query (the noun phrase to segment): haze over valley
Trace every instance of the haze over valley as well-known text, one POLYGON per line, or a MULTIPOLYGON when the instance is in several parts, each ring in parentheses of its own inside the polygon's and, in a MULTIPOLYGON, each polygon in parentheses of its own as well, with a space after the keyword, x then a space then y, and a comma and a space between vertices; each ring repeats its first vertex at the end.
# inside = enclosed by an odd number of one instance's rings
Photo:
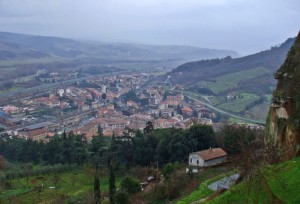
POLYGON ((300 203, 300 149, 300 31, 300 4, 298 0, 275 1, 241 0, 90 0, 83 1, 62 0, 0 0, 0 203, 41 204, 49 203, 100 204, 184 204, 207 203, 219 204, 244 203, 300 203))

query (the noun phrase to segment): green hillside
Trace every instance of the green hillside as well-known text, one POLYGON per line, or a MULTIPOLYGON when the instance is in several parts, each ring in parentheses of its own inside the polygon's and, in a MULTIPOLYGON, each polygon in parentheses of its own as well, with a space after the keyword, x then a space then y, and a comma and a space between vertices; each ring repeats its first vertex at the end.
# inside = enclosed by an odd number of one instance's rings
POLYGON ((229 190, 207 203, 219 204, 218 203, 226 204, 237 203, 300 203, 300 156, 289 161, 268 167, 262 170, 260 174, 253 179, 249 181, 245 181, 233 187, 229 190))
POLYGON ((247 80, 251 79, 271 73, 268 69, 262 67, 258 67, 260 68, 256 68, 247 70, 224 75, 213 79, 216 82, 202 82, 202 85, 206 85, 210 90, 216 94, 220 93, 221 92, 232 90, 238 88, 239 83, 243 81, 243 80, 247 80))
POLYGON ((239 58, 235 58, 227 57, 222 59, 204 60, 186 63, 176 68, 165 76, 169 76, 169 81, 173 86, 178 84, 183 86, 185 90, 198 94, 208 96, 211 104, 221 109, 234 113, 238 113, 245 117, 253 118, 261 120, 265 120, 267 116, 267 112, 263 109, 266 104, 270 102, 266 96, 271 95, 276 85, 276 81, 273 74, 283 63, 290 49, 295 41, 295 38, 290 38, 279 46, 275 46, 268 50, 239 58), (232 94, 235 98, 232 100, 227 100, 227 94, 232 94), (246 95, 246 97, 240 97, 246 95))
POLYGON ((242 71, 248 70, 260 67, 264 67, 272 72, 276 71, 284 61, 289 50, 293 44, 296 38, 290 38, 283 43, 279 46, 272 47, 270 50, 263 51, 255 54, 239 58, 235 58, 227 57, 222 59, 204 60, 186 63, 178 67, 171 72, 167 74, 171 76, 172 83, 177 84, 181 84, 187 86, 194 85, 200 81, 211 80, 218 77, 237 72, 242 71))
MULTIPOLYGON (((68 170, 67 172, 49 173, 44 174, 39 176, 34 176, 10 180, 6 185, 10 185, 10 190, 7 189, 0 191, 0 204, 18 203, 22 204, 41 203, 45 203, 47 200, 47 203, 72 203, 81 201, 88 200, 93 191, 94 180, 93 171, 91 168, 78 167, 68 170), (40 188, 43 184, 44 188, 40 189, 40 188)), ((100 177, 100 184, 102 192, 107 192, 109 184, 107 172, 102 171, 100 177)), ((121 178, 117 176, 116 180, 116 184, 119 185, 121 178)))
POLYGON ((189 204, 193 202, 196 202, 200 200, 204 201, 208 197, 214 193, 214 191, 208 188, 208 185, 214 182, 226 177, 234 174, 238 172, 234 171, 230 171, 218 175, 203 182, 199 185, 198 189, 193 192, 189 195, 182 198, 177 201, 176 200, 176 204, 189 204))
MULTIPOLYGON (((229 204, 236 203, 234 204, 255 203, 300 203, 300 185, 299 181, 300 177, 300 157, 295 158, 295 159, 282 163, 265 168, 256 176, 248 181, 243 181, 222 194, 219 192, 214 192, 207 188, 206 186, 217 179, 209 179, 201 183, 198 189, 193 192, 189 195, 176 202, 176 204, 204 203, 217 204, 229 204)), ((222 178, 222 173, 218 178, 222 178)))
POLYGON ((196 94, 200 94, 208 96, 208 98, 211 104, 221 109, 235 113, 239 113, 246 117, 253 118, 261 120, 265 120, 267 115, 267 111, 261 111, 261 107, 265 107, 265 103, 269 104, 270 100, 266 97, 271 94, 273 89, 273 72, 268 69, 264 67, 258 67, 251 69, 245 70, 223 75, 218 77, 212 78, 208 78, 186 88, 187 90, 196 94), (234 98, 229 100, 227 98, 228 93, 234 96, 234 98), (256 114, 258 109, 260 114, 256 114))
POLYGON ((230 111, 232 112, 239 113, 245 110, 247 106, 251 105, 254 101, 259 99, 259 97, 257 95, 249 93, 243 93, 239 96, 242 97, 231 102, 225 102, 217 106, 220 108, 224 110, 230 111))

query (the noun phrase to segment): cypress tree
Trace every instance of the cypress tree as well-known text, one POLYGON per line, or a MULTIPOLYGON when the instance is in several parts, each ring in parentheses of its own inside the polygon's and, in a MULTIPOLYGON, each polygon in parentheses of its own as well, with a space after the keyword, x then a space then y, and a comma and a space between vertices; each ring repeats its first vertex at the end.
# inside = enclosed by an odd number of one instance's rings
POLYGON ((67 135, 65 129, 62 136, 64 141, 67 139, 67 135))
POLYGON ((116 189, 115 182, 115 176, 113 166, 114 165, 110 164, 110 169, 109 184, 109 192, 110 204, 115 204, 115 193, 116 189))
POLYGON ((95 175, 94 180, 94 198, 95 204, 101 204, 101 198, 100 183, 99 176, 97 175, 95 175))

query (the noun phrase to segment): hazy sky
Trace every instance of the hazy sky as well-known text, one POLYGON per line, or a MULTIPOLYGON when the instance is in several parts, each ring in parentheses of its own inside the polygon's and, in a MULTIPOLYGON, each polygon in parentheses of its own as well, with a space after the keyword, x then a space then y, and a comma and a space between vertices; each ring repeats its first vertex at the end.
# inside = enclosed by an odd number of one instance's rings
POLYGON ((300 28, 300 0, 0 0, 0 30, 5 31, 25 33, 40 35, 57 36, 70 38, 103 41, 133 42, 151 44, 167 44, 190 45, 203 47, 235 50, 241 54, 248 54, 263 50, 282 42, 289 37, 296 36, 300 28))

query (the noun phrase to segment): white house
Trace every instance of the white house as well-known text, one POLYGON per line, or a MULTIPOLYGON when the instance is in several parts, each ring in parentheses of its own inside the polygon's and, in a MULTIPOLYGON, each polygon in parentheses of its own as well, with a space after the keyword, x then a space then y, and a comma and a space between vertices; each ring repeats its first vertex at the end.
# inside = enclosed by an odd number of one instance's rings
POLYGON ((58 89, 57 92, 57 94, 61 97, 64 95, 65 91, 64 89, 58 89))
POLYGON ((214 165, 219 164, 226 161, 227 155, 227 154, 223 149, 219 148, 209 148, 211 149, 195 152, 189 154, 189 167, 187 168, 187 172, 192 170, 193 173, 195 173, 199 171, 201 169, 205 167, 214 165))
POLYGON ((104 84, 102 87, 102 93, 107 93, 107 88, 104 84))

